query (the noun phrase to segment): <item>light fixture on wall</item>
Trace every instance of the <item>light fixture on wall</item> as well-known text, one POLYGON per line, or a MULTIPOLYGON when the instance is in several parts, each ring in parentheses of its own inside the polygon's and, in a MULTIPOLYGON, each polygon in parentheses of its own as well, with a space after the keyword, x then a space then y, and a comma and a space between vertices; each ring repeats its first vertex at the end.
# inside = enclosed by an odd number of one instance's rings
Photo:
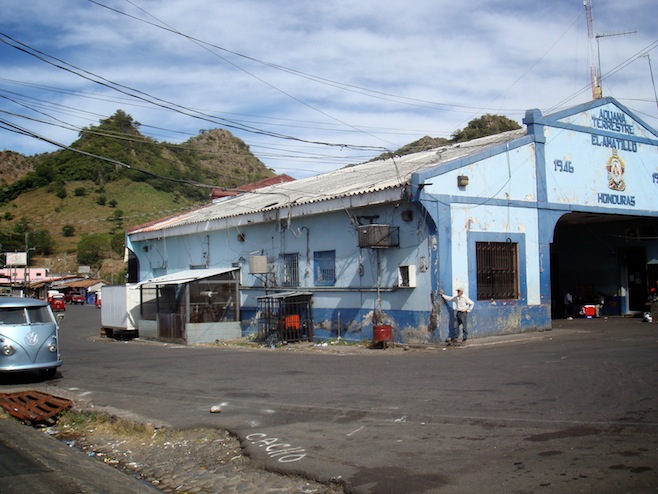
POLYGON ((459 175, 457 178, 457 185, 460 187, 465 187, 468 185, 469 181, 469 177, 464 175, 459 175))

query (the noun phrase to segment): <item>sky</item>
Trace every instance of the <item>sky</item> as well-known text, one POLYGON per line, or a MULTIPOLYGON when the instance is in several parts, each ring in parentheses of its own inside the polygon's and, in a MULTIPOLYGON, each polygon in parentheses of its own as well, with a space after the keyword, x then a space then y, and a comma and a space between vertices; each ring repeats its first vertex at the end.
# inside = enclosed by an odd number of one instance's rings
POLYGON ((365 161, 426 136, 448 138, 473 119, 488 113, 505 115, 520 124, 527 109, 540 109, 544 115, 592 100, 591 69, 600 67, 603 95, 613 97, 654 128, 658 128, 658 109, 654 79, 658 79, 658 28, 656 24, 656 0, 592 0, 592 38, 588 37, 584 0, 472 0, 466 3, 447 0, 136 0, 3 0, 0 21, 0 148, 28 155, 54 151, 75 142, 82 128, 95 125, 120 109, 132 116, 144 134, 161 142, 182 143, 206 129, 225 128, 244 141, 263 163, 277 173, 304 178, 365 161))

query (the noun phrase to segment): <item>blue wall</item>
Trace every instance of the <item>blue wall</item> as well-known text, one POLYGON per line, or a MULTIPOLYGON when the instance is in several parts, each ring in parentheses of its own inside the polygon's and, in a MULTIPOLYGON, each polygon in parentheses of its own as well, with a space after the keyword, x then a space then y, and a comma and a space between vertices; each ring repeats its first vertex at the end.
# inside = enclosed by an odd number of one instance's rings
POLYGON ((427 328, 432 307, 432 284, 437 271, 433 237, 427 231, 435 229, 427 215, 410 202, 400 200, 393 204, 346 210, 279 221, 243 225, 238 228, 221 229, 190 235, 174 235, 157 239, 130 243, 130 247, 139 258, 142 279, 187 269, 208 262, 208 268, 222 268, 237 265, 241 266, 241 317, 243 334, 257 332, 257 298, 266 294, 263 276, 249 274, 248 262, 251 255, 266 256, 272 271, 270 282, 276 278, 278 286, 270 286, 269 291, 305 290, 313 292, 314 332, 319 339, 337 337, 339 320, 342 338, 358 341, 371 338, 375 313, 381 307, 382 318, 379 323, 392 325, 399 341, 424 341, 428 336, 427 328), (359 248, 357 228, 358 222, 386 224, 399 229, 399 246, 383 249, 359 248), (314 278, 314 251, 335 251, 336 282, 330 286, 316 286, 314 278), (299 285, 282 287, 282 254, 296 253, 299 258, 299 285), (408 266, 416 282, 415 287, 398 287, 399 266, 408 266))

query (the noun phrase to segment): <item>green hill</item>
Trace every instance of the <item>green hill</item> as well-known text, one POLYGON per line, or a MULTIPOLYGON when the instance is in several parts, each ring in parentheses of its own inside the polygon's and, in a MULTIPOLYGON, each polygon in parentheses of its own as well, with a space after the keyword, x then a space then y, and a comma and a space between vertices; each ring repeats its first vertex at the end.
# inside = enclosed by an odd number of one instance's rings
POLYGON ((160 143, 141 134, 138 123, 120 109, 111 117, 81 132, 78 140, 71 144, 69 149, 27 157, 11 151, 0 152, 0 243, 2 252, 24 251, 27 242, 31 256, 73 259, 74 264, 79 263, 77 252, 81 241, 91 236, 105 236, 116 249, 104 255, 122 259, 122 250, 113 238, 122 237, 126 228, 180 212, 208 201, 213 187, 232 188, 273 176, 273 172, 252 154, 246 144, 226 130, 217 129, 205 131, 181 144, 160 143))

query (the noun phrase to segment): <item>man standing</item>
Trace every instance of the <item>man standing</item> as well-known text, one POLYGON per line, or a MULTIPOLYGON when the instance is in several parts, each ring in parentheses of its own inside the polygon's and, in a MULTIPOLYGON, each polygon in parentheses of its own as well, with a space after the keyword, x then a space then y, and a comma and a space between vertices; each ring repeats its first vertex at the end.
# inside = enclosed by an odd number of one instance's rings
POLYGON ((574 311, 573 294, 572 296, 571 290, 567 290, 567 291, 564 296, 565 317, 570 320, 573 319, 574 311))
POLYGON ((454 303, 454 307, 456 312, 454 326, 450 328, 449 332, 448 343, 452 343, 457 342, 459 334, 459 328, 462 327, 462 342, 465 343, 468 339, 470 335, 468 325, 468 313, 470 313, 474 306, 474 302, 464 294, 462 288, 457 288, 455 296, 451 297, 444 295, 443 290, 439 291, 444 300, 454 303))

